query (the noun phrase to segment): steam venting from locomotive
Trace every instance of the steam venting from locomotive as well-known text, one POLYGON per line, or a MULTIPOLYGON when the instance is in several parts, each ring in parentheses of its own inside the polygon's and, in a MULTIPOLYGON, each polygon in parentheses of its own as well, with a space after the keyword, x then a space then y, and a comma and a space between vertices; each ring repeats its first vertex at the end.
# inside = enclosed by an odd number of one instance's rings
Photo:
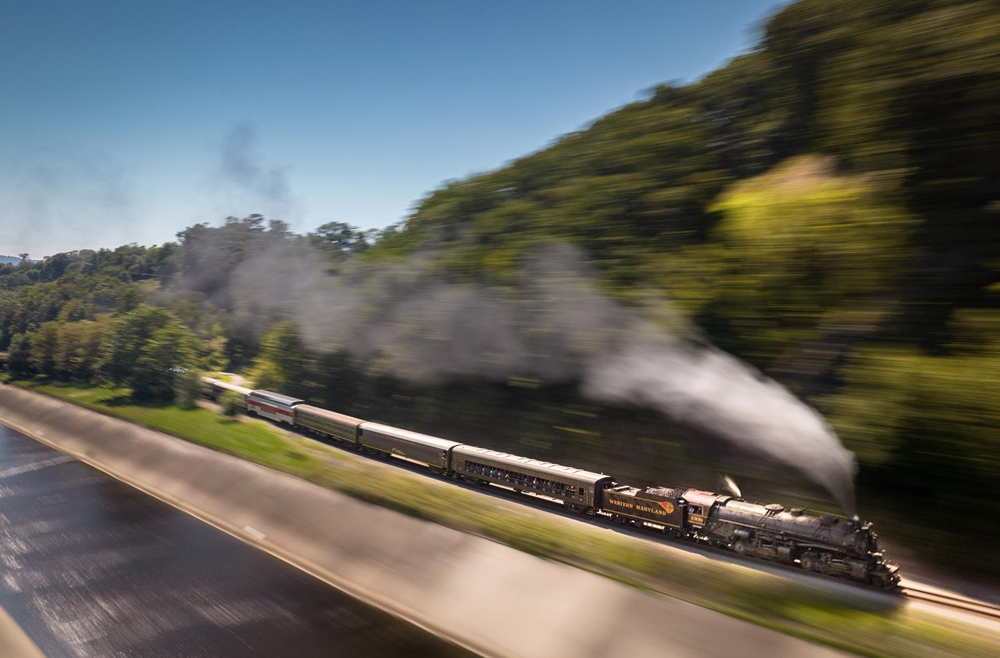
POLYGON ((672 416, 713 431, 741 445, 751 447, 777 460, 794 466, 820 484, 834 496, 848 515, 854 514, 853 478, 855 462, 819 414, 799 400, 787 389, 733 357, 715 348, 705 346, 692 349, 677 344, 672 351, 650 350, 645 346, 637 347, 596 364, 586 381, 588 393, 597 398, 646 403, 672 416))
POLYGON ((226 274, 227 282, 214 288, 236 315, 249 322, 278 312, 295 317, 308 344, 315 350, 346 351, 373 370, 431 384, 475 377, 507 382, 511 377, 530 378, 549 383, 580 381, 585 395, 598 400, 643 404, 800 470, 831 493, 849 515, 854 513, 854 459, 819 415, 780 384, 712 345, 663 298, 651 293, 627 305, 603 294, 580 249, 559 243, 539 250, 524 266, 522 279, 512 286, 443 282, 433 253, 424 253, 392 266, 349 262, 338 276, 327 276, 322 260, 306 250, 291 255, 286 244, 280 254, 256 253, 226 274))
POLYGON ((736 483, 731 477, 727 475, 723 475, 722 478, 724 482, 725 487, 738 498, 742 498, 742 493, 740 489, 736 483))

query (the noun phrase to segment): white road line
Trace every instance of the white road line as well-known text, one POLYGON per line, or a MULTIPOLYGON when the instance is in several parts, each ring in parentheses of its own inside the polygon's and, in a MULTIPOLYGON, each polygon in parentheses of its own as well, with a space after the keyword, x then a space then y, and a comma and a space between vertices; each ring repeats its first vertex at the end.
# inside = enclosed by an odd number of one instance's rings
POLYGON ((265 534, 248 525, 244 526, 243 530, 259 541, 262 541, 266 536, 265 534))
POLYGON ((0 479, 14 476, 74 461, 75 459, 67 455, 57 457, 10 468, 0 471, 0 479))

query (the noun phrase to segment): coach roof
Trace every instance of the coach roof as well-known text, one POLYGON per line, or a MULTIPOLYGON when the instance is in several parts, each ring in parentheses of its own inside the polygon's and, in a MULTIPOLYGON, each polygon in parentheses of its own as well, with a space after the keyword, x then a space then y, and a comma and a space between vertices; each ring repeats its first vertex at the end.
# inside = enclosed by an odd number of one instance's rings
POLYGON ((611 477, 604 474, 592 472, 577 468, 515 455, 499 451, 467 445, 462 445, 454 449, 456 453, 468 457, 482 456, 496 462, 506 463, 527 470, 544 471, 563 476, 582 480, 593 483, 611 477))
POLYGON ((372 422, 363 422, 361 426, 362 436, 370 433, 397 438, 403 440, 421 444, 434 446, 446 450, 461 445, 459 442, 423 434, 390 426, 372 422))
POLYGON ((250 395, 261 399, 279 403, 290 407, 304 402, 304 400, 265 390, 252 390, 250 395))
POLYGON ((307 414, 326 419, 346 425, 359 425, 365 421, 354 417, 307 404, 301 404, 296 406, 296 411, 299 413, 307 414))

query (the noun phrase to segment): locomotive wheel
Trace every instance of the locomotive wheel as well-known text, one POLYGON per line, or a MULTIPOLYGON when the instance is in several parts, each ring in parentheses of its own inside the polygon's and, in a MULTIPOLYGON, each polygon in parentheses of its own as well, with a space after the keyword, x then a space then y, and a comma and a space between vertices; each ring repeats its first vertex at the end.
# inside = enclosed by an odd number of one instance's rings
POLYGON ((804 552, 800 559, 801 567, 807 571, 817 571, 818 563, 816 555, 811 552, 804 552))
POLYGON ((737 555, 742 556, 749 556, 751 552, 749 545, 745 541, 741 539, 736 541, 732 546, 733 550, 737 555))

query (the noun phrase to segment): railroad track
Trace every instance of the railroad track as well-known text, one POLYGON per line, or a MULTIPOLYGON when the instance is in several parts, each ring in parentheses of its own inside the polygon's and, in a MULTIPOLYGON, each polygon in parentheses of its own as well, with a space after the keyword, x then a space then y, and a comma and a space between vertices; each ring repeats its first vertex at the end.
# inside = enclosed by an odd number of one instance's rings
POLYGON ((911 584, 907 584, 899 586, 899 591, 906 597, 981 615, 987 617, 1000 620, 1000 606, 944 592, 925 589, 911 584))

